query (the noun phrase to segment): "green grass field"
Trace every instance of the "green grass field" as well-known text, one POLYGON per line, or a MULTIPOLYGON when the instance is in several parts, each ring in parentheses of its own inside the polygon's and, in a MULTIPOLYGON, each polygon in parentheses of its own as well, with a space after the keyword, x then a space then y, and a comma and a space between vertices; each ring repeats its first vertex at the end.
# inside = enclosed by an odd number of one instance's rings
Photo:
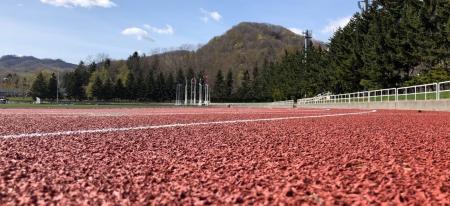
POLYGON ((52 108, 59 109, 57 108, 63 109, 67 108, 68 109, 86 109, 117 108, 136 108, 159 107, 173 107, 174 105, 175 104, 167 103, 96 103, 85 103, 63 104, 53 104, 47 103, 43 104, 21 103, 13 103, 11 104, 0 104, 0 109, 19 108, 41 108, 45 109, 52 108))

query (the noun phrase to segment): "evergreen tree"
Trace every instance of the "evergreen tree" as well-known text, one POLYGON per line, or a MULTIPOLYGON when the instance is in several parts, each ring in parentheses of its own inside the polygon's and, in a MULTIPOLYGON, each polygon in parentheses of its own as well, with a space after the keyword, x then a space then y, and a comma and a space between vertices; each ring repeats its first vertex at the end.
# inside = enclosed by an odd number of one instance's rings
POLYGON ((146 99, 151 101, 155 100, 156 90, 157 89, 155 84, 154 75, 154 70, 150 70, 147 76, 145 81, 146 91, 146 99))
POLYGON ((114 98, 114 86, 112 80, 109 78, 108 77, 102 87, 102 91, 103 95, 102 95, 105 100, 110 100, 114 98))
POLYGON ((230 69, 227 74, 225 85, 225 94, 227 99, 229 100, 233 98, 233 84, 234 86, 233 74, 231 70, 232 69, 230 69))
POLYGON ((88 70, 90 74, 94 73, 97 69, 97 65, 95 61, 93 62, 90 64, 89 63, 89 67, 88 70))
POLYGON ((103 98, 104 96, 103 89, 103 85, 102 81, 99 76, 96 76, 96 77, 92 86, 92 97, 98 100, 105 99, 103 98))
POLYGON ((195 76, 195 73, 193 69, 190 67, 187 72, 186 76, 189 82, 192 78, 196 77, 195 76))
POLYGON ((258 66, 259 65, 255 65, 255 66, 252 73, 253 73, 252 89, 252 99, 256 101, 260 101, 265 98, 263 98, 264 94, 263 90, 264 84, 262 76, 260 73, 258 66))
POLYGON ((37 97, 43 99, 47 98, 48 90, 48 85, 41 71, 36 77, 36 78, 32 84, 30 91, 30 94, 34 100, 37 97))
POLYGON ((225 81, 222 72, 223 71, 219 69, 218 73, 217 71, 215 86, 214 84, 214 91, 213 96, 215 101, 223 101, 223 100, 226 96, 226 90, 225 81))
POLYGON ((136 97, 136 89, 135 84, 136 86, 135 79, 135 78, 132 72, 133 71, 129 71, 127 78, 125 87, 126 89, 126 98, 130 100, 134 100, 136 97))
POLYGON ((165 89, 165 93, 164 95, 166 100, 171 100, 175 99, 176 93, 176 85, 175 80, 173 74, 174 73, 169 73, 168 77, 167 77, 165 89))
POLYGON ((139 74, 141 71, 140 61, 140 57, 138 53, 139 52, 134 52, 128 59, 126 63, 128 68, 132 73, 139 74))
POLYGON ((85 99, 86 97, 85 89, 89 81, 91 75, 84 64, 85 63, 81 61, 77 67, 74 71, 66 74, 64 78, 65 86, 69 98, 80 100, 85 99))
POLYGON ((138 100, 142 100, 146 99, 146 94, 147 88, 143 78, 142 75, 139 75, 135 83, 136 97, 138 100))
POLYGON ((126 90, 123 84, 121 79, 117 79, 116 84, 114 86, 114 95, 113 95, 115 98, 124 99, 127 97, 125 93, 126 93, 126 90))
POLYGON ((57 98, 58 86, 58 81, 56 76, 53 72, 50 78, 48 83, 48 87, 47 92, 48 90, 48 94, 46 95, 48 99, 55 100, 57 98))
POLYGON ((166 90, 166 83, 164 75, 162 72, 160 72, 156 80, 156 84, 155 99, 160 102, 165 100, 166 90))
POLYGON ((179 84, 185 84, 185 78, 184 73, 182 69, 178 69, 177 71, 176 78, 176 83, 179 84))
POLYGON ((244 72, 242 81, 241 86, 238 90, 238 93, 241 99, 241 100, 246 101, 250 100, 250 95, 249 97, 251 87, 251 83, 250 74, 248 70, 245 70, 244 72))

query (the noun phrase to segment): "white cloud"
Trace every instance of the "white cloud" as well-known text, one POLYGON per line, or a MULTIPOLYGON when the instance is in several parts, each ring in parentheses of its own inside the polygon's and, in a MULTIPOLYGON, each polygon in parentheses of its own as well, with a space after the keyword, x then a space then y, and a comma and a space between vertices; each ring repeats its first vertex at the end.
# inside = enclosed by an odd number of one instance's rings
POLYGON ((344 17, 329 21, 329 22, 321 31, 322 33, 327 34, 331 34, 335 32, 340 28, 342 28, 346 26, 349 22, 351 20, 351 16, 346 16, 348 17, 344 17))
POLYGON ((223 18, 221 14, 217 11, 209 11, 202 8, 200 10, 203 15, 204 15, 201 19, 202 21, 206 23, 206 21, 207 23, 210 19, 215 21, 217 22, 221 21, 222 17, 223 18))
POLYGON ((109 0, 40 0, 42 3, 49 4, 54 6, 70 8, 75 7, 82 7, 86 8, 97 7, 109 8, 112 7, 117 6, 113 1, 109 0))
POLYGON ((144 26, 148 31, 159 34, 168 35, 173 35, 175 32, 172 26, 167 24, 165 28, 159 28, 148 25, 144 25, 144 26))
POLYGON ((155 41, 150 37, 150 33, 154 33, 162 35, 173 35, 175 32, 174 28, 170 25, 167 25, 163 28, 159 28, 151 26, 146 24, 142 27, 144 28, 136 27, 132 27, 124 29, 121 33, 126 36, 132 36, 136 37, 137 40, 142 40, 155 41))
POLYGON ((133 36, 137 38, 139 40, 145 40, 152 41, 154 40, 150 37, 148 32, 140 28, 136 27, 129 27, 131 28, 127 28, 121 32, 123 34, 121 35, 129 36, 133 36))
POLYGON ((302 29, 291 27, 292 28, 287 28, 294 33, 299 35, 303 35, 303 31, 304 32, 302 29))

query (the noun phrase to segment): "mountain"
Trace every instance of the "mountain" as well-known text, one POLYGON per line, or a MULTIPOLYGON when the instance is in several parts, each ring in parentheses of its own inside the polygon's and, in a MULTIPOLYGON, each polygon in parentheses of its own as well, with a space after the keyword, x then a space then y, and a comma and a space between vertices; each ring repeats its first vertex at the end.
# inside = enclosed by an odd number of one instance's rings
POLYGON ((13 72, 20 72, 18 73, 26 72, 24 73, 30 72, 34 72, 45 69, 46 70, 68 70, 75 69, 76 65, 65 62, 59 59, 53 60, 55 59, 39 59, 32 56, 23 56, 7 55, 0 58, 0 73, 13 72))
MULTIPOLYGON (((275 61, 280 59, 286 51, 292 52, 304 49, 304 36, 298 35, 284 27, 265 23, 258 23, 244 22, 235 26, 222 35, 215 37, 196 51, 174 51, 147 57, 150 62, 157 61, 160 69, 164 72, 173 72, 180 68, 184 69, 189 68, 193 68, 196 72, 201 71, 205 72, 211 82, 219 69, 225 73, 230 69, 234 72, 235 79, 239 79, 245 70, 252 70, 255 65, 262 66, 265 60, 269 61, 275 61)), ((319 41, 313 40, 314 46, 325 48, 325 44, 319 41)))

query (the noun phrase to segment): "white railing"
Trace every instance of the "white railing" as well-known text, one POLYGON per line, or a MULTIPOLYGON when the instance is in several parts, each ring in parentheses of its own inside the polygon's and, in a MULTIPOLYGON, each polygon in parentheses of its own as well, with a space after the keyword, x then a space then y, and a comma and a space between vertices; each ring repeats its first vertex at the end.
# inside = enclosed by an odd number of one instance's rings
POLYGON ((427 84, 404 87, 398 88, 394 88, 375 90, 351 93, 332 95, 331 94, 323 95, 321 94, 315 97, 311 98, 298 99, 297 102, 299 104, 318 104, 351 103, 374 102, 414 101, 425 100, 431 100, 450 99, 450 80, 445 82, 433 83, 427 84))

